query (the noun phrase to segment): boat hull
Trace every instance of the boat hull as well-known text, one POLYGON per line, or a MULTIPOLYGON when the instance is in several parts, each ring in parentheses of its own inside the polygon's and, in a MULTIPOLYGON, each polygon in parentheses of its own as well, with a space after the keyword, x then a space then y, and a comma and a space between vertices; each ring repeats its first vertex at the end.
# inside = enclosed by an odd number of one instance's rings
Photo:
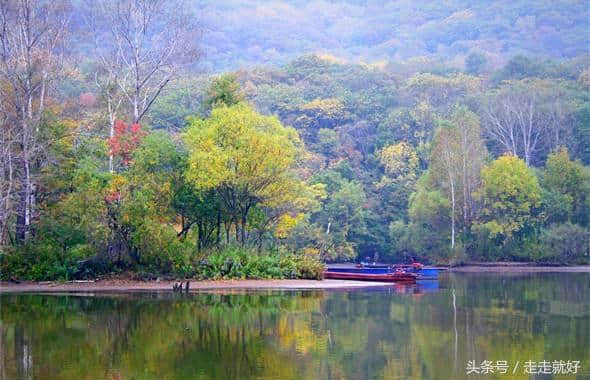
POLYGON ((443 269, 430 267, 415 267, 411 265, 379 266, 366 266, 345 267, 327 267, 328 272, 348 273, 359 274, 391 274, 395 273, 395 267, 406 273, 412 273, 418 275, 417 280, 438 280, 439 272, 443 269))
POLYGON ((393 271, 389 268, 377 268, 355 267, 328 267, 326 271, 333 272, 344 273, 367 274, 389 274, 393 271))
POLYGON ((324 278, 329 279, 337 279, 346 280, 365 281, 384 282, 405 283, 415 283, 417 276, 411 273, 393 273, 373 274, 361 273, 339 272, 335 272, 326 271, 324 274, 324 278))

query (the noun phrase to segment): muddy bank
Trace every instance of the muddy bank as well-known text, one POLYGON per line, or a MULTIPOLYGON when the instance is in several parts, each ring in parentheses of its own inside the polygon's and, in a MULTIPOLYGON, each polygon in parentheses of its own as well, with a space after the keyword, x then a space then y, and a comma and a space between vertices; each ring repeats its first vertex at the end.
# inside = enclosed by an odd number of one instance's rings
MULTIPOLYGON (((146 291, 172 291, 175 281, 146 281, 124 280, 109 280, 105 279, 92 282, 22 282, 17 284, 12 282, 0 282, 0 292, 88 292, 146 291)), ((387 283, 352 281, 334 280, 325 280, 319 281, 311 280, 221 280, 219 281, 190 281, 190 291, 195 292, 207 290, 242 289, 256 290, 261 289, 295 290, 300 289, 344 289, 394 286, 387 283)))

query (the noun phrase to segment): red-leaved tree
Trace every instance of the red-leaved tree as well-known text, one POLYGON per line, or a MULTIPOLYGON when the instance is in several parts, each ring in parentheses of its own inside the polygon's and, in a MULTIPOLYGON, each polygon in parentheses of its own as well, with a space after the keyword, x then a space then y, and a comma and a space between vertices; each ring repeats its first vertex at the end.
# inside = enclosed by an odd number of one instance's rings
POLYGON ((120 157, 123 166, 128 166, 131 162, 131 157, 134 151, 140 144, 142 139, 146 134, 146 132, 142 130, 140 124, 127 124, 120 120, 116 120, 114 128, 114 134, 112 138, 109 138, 109 144, 110 154, 115 157, 120 157))

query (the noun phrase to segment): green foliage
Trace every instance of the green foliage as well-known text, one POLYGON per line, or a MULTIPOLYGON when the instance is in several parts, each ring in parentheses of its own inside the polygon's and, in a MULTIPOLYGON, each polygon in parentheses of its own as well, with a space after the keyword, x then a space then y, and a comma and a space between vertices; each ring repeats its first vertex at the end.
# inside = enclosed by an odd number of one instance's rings
POLYGON ((520 55, 511 58, 509 62, 504 67, 502 70, 496 73, 495 80, 499 82, 503 80, 517 79, 522 79, 532 77, 536 77, 540 75, 543 67, 537 62, 532 60, 528 57, 520 55))
POLYGON ((153 129, 163 129, 171 131, 180 131, 184 126, 187 117, 207 111, 203 108, 206 98, 206 91, 210 81, 209 77, 197 77, 195 78, 183 78, 182 82, 168 88, 166 92, 157 98, 150 110, 149 117, 149 123, 153 129))
POLYGON ((323 278, 324 265, 316 258, 303 254, 299 255, 288 253, 283 253, 276 250, 268 252, 259 252, 255 250, 241 247, 226 247, 225 249, 208 253, 201 259, 196 267, 196 273, 198 277, 206 279, 283 279, 288 278, 319 279, 323 278))
MULTIPOLYGON (((406 241, 405 246, 408 251, 419 257, 438 260, 448 257, 449 253, 450 234, 451 210, 449 199, 441 192, 433 188, 429 174, 427 171, 420 179, 418 183, 416 192, 410 198, 409 212, 410 223, 407 228, 406 241)), ((399 233, 399 224, 397 232, 399 233)))
MULTIPOLYGON (((569 222, 587 227, 590 208, 587 161, 588 58, 580 57, 567 61, 550 61, 531 57, 513 57, 503 69, 494 71, 503 60, 493 52, 458 45, 454 64, 465 61, 465 72, 433 56, 370 64, 352 64, 328 55, 307 55, 279 68, 257 68, 214 77, 189 74, 159 97, 134 137, 115 152, 126 160, 109 172, 104 116, 96 109, 72 121, 51 111, 44 118, 39 144, 47 161, 39 174, 32 228, 37 236, 30 243, 47 253, 39 254, 49 278, 64 277, 71 272, 90 276, 106 263, 107 270, 127 269, 190 276, 195 274, 195 257, 240 244, 247 250, 287 249, 331 261, 376 257, 386 261, 419 259, 434 262, 470 259, 542 259, 542 231, 569 222), (489 113, 508 105, 507 126, 517 127, 515 116, 529 105, 534 104, 533 126, 540 128, 539 142, 530 152, 529 168, 500 159, 481 171, 488 159, 487 147, 495 158, 507 149, 490 128, 495 121, 489 113), (51 267, 63 265, 53 255, 69 256, 84 252, 81 268, 53 273, 51 267), (561 144, 569 150, 552 151, 561 144), (537 171, 541 188, 531 173, 537 171), (176 133, 186 123, 184 134, 176 133), (520 101, 525 107, 511 108, 520 101)), ((459 12, 448 19, 449 42, 471 25, 470 12, 459 12)), ((521 156, 524 142, 519 132, 514 151, 521 156)), ((294 262, 308 260, 308 256, 297 256, 294 262)), ((80 78, 80 88, 92 88, 80 78)), ((398 41, 386 44, 399 50, 398 41)), ((433 41, 426 50, 439 49, 433 41)), ((436 36, 429 25, 425 34, 436 36)), ((522 26, 528 21, 513 20, 522 26)))
POLYGON ((294 264, 296 273, 298 278, 305 279, 312 279, 319 280, 323 279, 324 273, 326 268, 323 261, 311 254, 304 253, 290 256, 288 260, 290 260, 294 264))
POLYGON ((185 136, 185 141, 190 152, 188 165, 187 178, 199 189, 205 190, 223 186, 242 192, 244 197, 254 197, 269 203, 275 202, 284 194, 283 190, 291 180, 289 171, 298 153, 299 141, 296 131, 291 128, 282 126, 277 118, 260 115, 244 103, 229 107, 224 106, 213 109, 210 119, 192 119, 185 136))
MULTIPOLYGON (((294 126, 312 154, 303 163, 303 173, 326 185, 327 197, 320 210, 306 217, 293 230, 295 235, 285 240, 297 248, 313 247, 330 259, 379 255, 386 260, 398 257, 400 252, 429 256, 454 257, 465 254, 483 258, 486 251, 492 260, 497 241, 481 231, 481 202, 472 195, 481 186, 481 169, 488 160, 488 146, 497 154, 505 151, 491 140, 485 99, 493 93, 494 84, 476 75, 465 75, 431 58, 413 59, 412 66, 352 65, 327 55, 313 55, 296 59, 284 69, 258 69, 241 73, 241 81, 248 85, 248 96, 260 109, 278 113, 283 123, 294 126), (412 219, 410 197, 417 190, 416 180, 426 169, 430 169, 427 184, 415 200, 426 200, 423 194, 433 192, 447 198, 449 210, 441 215, 448 220, 439 224, 439 214, 425 215, 420 224, 412 219), (333 196, 341 189, 343 179, 359 184, 366 198, 351 223, 341 223, 335 218, 333 196), (406 242, 415 235, 415 249, 408 248, 409 242, 401 249, 390 235, 389 226, 397 221, 407 227, 406 242), (443 245, 451 243, 452 216, 456 224, 455 239, 457 248, 451 252, 443 245), (286 99, 270 99, 267 91, 271 88, 279 89, 286 99), (455 199, 454 213, 451 209, 453 194, 455 199)), ((534 123, 548 127, 531 160, 532 165, 542 164, 551 147, 553 136, 576 151, 580 149, 572 138, 571 102, 583 104, 586 100, 580 89, 584 86, 584 59, 555 62, 516 58, 506 67, 512 71, 506 78, 535 78, 501 84, 502 92, 517 85, 519 92, 542 100, 534 123), (518 69, 538 61, 538 70, 521 76, 518 69)), ((547 190, 542 188, 543 202, 534 209, 538 222, 548 220, 549 206, 557 214, 564 204, 557 193, 551 193, 551 205, 547 190)), ((528 230, 517 233, 518 244, 529 244, 531 253, 541 224, 526 224, 528 230)), ((486 57, 485 72, 493 74, 495 59, 489 52, 479 50, 471 59, 486 57)), ((414 215, 419 215, 417 201, 414 215)))
POLYGON ((553 261, 551 260, 567 263, 583 263, 587 264, 590 260, 590 231, 580 226, 568 223, 551 226, 543 232, 540 239, 542 260, 553 261))
POLYGON ((577 156, 581 159, 584 164, 590 165, 590 104, 587 102, 576 110, 575 115, 576 124, 574 130, 574 135, 577 142, 578 152, 577 156))
POLYGON ((399 257, 403 255, 408 249, 412 249, 408 243, 408 226, 404 221, 400 220, 395 221, 390 223, 389 228, 389 236, 392 242, 392 249, 394 256, 399 257))
POLYGON ((429 73, 419 73, 408 79, 405 84, 406 88, 413 96, 427 104, 438 107, 456 103, 466 96, 475 94, 481 87, 481 79, 477 77, 460 73, 452 74, 445 76, 437 75, 429 73))
POLYGON ((81 242, 89 245, 96 249, 108 239, 109 231, 106 221, 107 210, 104 200, 107 193, 108 185, 112 175, 106 171, 106 165, 101 164, 101 158, 106 156, 106 143, 93 140, 82 140, 76 152, 80 157, 70 174, 71 178, 68 183, 70 191, 64 193, 56 202, 49 205, 42 214, 40 223, 44 231, 44 236, 55 241, 59 247, 72 247, 74 237, 81 242))
POLYGON ((244 100, 244 96, 242 93, 236 76, 231 74, 224 74, 214 79, 207 92, 207 96, 204 101, 207 112, 218 106, 224 105, 229 107, 238 104, 244 100))
POLYGON ((555 152, 551 153, 547 159, 541 182, 542 186, 547 189, 546 200, 547 206, 547 217, 549 222, 563 222, 567 221, 583 225, 587 225, 590 221, 590 209, 589 205, 590 195, 590 171, 579 162, 570 160, 569 153, 566 148, 561 148, 555 152))
POLYGON ((407 58, 419 59, 425 57, 454 61, 468 54, 471 47, 475 47, 497 59, 500 53, 507 57, 517 54, 552 56, 556 58, 570 57, 586 53, 589 40, 586 31, 588 10, 585 3, 565 1, 535 2, 528 0, 490 2, 458 0, 448 1, 443 6, 437 1, 426 1, 417 6, 415 2, 406 0, 387 3, 367 1, 277 1, 269 3, 258 0, 247 4, 234 1, 208 1, 199 3, 198 8, 203 20, 216 33, 208 33, 203 42, 205 51, 209 52, 207 63, 212 70, 232 70, 242 66, 282 64, 308 51, 326 51, 343 58, 368 62, 386 59, 396 60, 407 58))
POLYGON ((301 106, 301 110, 303 111, 304 115, 308 117, 313 125, 310 127, 317 128, 334 128, 340 123, 345 122, 348 118, 348 114, 340 99, 330 98, 328 99, 316 99, 301 106))
POLYGON ((541 202, 541 190, 537 178, 521 159, 510 155, 504 155, 493 162, 482 170, 482 186, 476 193, 476 197, 481 203, 482 207, 478 221, 474 227, 478 231, 485 230, 489 237, 499 245, 505 245, 515 238, 523 239, 529 234, 535 233, 536 225, 540 222, 539 209, 541 202))
POLYGON ((422 184, 412 196, 410 204, 409 215, 412 220, 421 224, 428 224, 434 228, 439 229, 448 226, 450 219, 450 206, 448 198, 438 191, 425 188, 422 184))
POLYGON ((567 222, 572 213, 572 200, 569 195, 556 192, 542 188, 542 200, 544 219, 545 224, 549 225, 567 222))
POLYGON ((135 151, 133 157, 133 165, 131 169, 134 174, 139 176, 146 175, 165 175, 167 180, 172 176, 180 175, 175 172, 183 163, 184 156, 170 136, 164 132, 157 131, 151 133, 144 138, 141 145, 135 151))
POLYGON ((79 262, 89 256, 92 252, 91 246, 83 245, 78 245, 71 249, 65 250, 52 242, 42 240, 40 241, 33 241, 18 249, 5 252, 0 252, 0 279, 5 280, 13 278, 17 279, 38 281, 55 280, 71 280, 78 277, 80 269, 79 262))
POLYGON ((467 73, 471 75, 477 75, 481 73, 484 69, 487 61, 484 55, 476 52, 472 52, 466 57, 465 64, 465 68, 467 73))
POLYGON ((415 147, 423 165, 428 159, 429 144, 436 126, 436 118, 435 111, 427 102, 421 102, 412 108, 397 108, 390 110, 386 117, 380 123, 378 127, 379 134, 377 146, 389 145, 399 141, 403 141, 408 143, 415 147))
POLYGON ((417 155, 410 145, 404 142, 402 142, 397 144, 384 147, 379 153, 379 158, 381 163, 384 167, 387 176, 396 181, 411 182, 416 181, 416 172, 418 168, 419 162, 417 155))
MULTIPOLYGON (((221 106, 214 109, 208 119, 192 119, 184 138, 189 152, 188 165, 185 174, 186 178, 196 191, 203 192, 215 191, 223 203, 228 220, 226 224, 234 224, 237 233, 242 244, 246 244, 249 214, 256 206, 276 209, 301 200, 298 194, 306 193, 305 184, 298 177, 294 170, 296 161, 304 151, 297 133, 294 129, 283 126, 277 118, 261 115, 246 104, 241 103, 230 107, 221 106)), ((273 219, 274 215, 269 215, 269 219, 273 219)))
POLYGON ((318 132, 317 137, 317 141, 318 151, 327 156, 335 156, 339 141, 338 133, 331 129, 325 128, 321 128, 318 132))
POLYGON ((355 245, 365 240, 364 237, 367 233, 366 226, 366 213, 362 207, 366 199, 366 195, 361 184, 357 182, 345 179, 338 171, 327 171, 314 177, 311 183, 321 183, 326 185, 327 194, 322 209, 312 215, 311 223, 306 230, 298 231, 302 236, 302 247, 313 247, 319 250, 320 255, 329 260, 348 260, 355 257, 355 245))
POLYGON ((294 86, 286 83, 268 84, 264 83, 256 87, 255 95, 253 100, 256 104, 258 109, 265 113, 272 114, 277 114, 281 117, 284 117, 294 111, 305 103, 303 88, 300 86, 294 86))
POLYGON ((131 236, 133 247, 137 251, 138 261, 138 267, 143 268, 152 273, 170 273, 178 275, 182 277, 191 277, 194 273, 191 260, 197 248, 192 240, 179 240, 176 232, 171 226, 146 218, 141 224, 137 224, 131 236))
POLYGON ((457 241, 466 239, 477 207, 473 198, 473 192, 479 185, 481 181, 481 170, 487 158, 487 152, 482 138, 478 117, 465 107, 457 106, 449 119, 440 122, 440 126, 436 131, 432 144, 430 155, 429 177, 433 187, 447 197, 451 208, 450 212, 451 220, 451 248, 455 250, 457 241), (463 232, 462 237, 457 236, 459 231, 463 232))

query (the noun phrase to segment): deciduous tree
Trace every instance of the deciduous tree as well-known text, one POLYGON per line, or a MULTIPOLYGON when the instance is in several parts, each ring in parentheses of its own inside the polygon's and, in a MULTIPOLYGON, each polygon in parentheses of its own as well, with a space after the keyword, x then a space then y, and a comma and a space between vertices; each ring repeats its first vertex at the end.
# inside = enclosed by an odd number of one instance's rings
POLYGON ((38 173, 44 161, 43 156, 47 151, 48 141, 40 138, 43 127, 43 120, 50 91, 55 82, 62 74, 64 48, 70 14, 69 4, 65 1, 44 1, 19 0, 0 2, 0 88, 2 99, 2 152, 3 168, 0 199, 3 203, 0 207, 0 244, 6 236, 8 219, 16 215, 15 240, 22 243, 29 234, 32 220, 38 217, 36 194, 38 182, 38 173))
POLYGON ((508 152, 515 156, 523 158, 527 166, 538 162, 540 153, 552 149, 568 139, 563 134, 564 125, 570 114, 567 104, 563 100, 564 95, 558 85, 546 80, 528 79, 516 81, 508 81, 498 89, 487 94, 485 104, 483 108, 486 116, 485 121, 485 130, 489 138, 499 145, 502 153, 508 152))
POLYGON ((460 220, 461 229, 465 234, 470 227, 474 212, 475 206, 472 194, 480 185, 480 172, 487 156, 487 152, 480 134, 479 120, 475 114, 469 111, 464 107, 457 107, 449 120, 443 121, 437 130, 433 143, 433 148, 431 152, 429 173, 434 186, 448 196, 451 206, 451 248, 455 247, 455 230, 457 219, 460 220))
POLYGON ((189 9, 187 2, 180 0, 173 3, 160 0, 110 0, 98 2, 89 2, 88 7, 92 10, 89 22, 94 36, 98 43, 97 51, 104 69, 111 80, 115 82, 118 88, 109 91, 121 91, 131 110, 130 118, 133 124, 139 123, 168 84, 179 77, 183 69, 197 62, 199 58, 197 43, 199 39, 199 30, 189 9), (100 26, 106 24, 110 26, 106 31, 100 26))
POLYGON ((501 244, 505 244, 526 231, 531 232, 540 221, 541 191, 538 181, 532 171, 528 168, 523 160, 507 153, 482 169, 482 186, 475 193, 476 199, 482 204, 477 223, 477 227, 486 231, 493 240, 501 244))
POLYGON ((246 243, 246 224, 249 212, 256 204, 271 207, 280 206, 292 196, 291 190, 298 181, 293 170, 301 147, 301 143, 295 130, 284 126, 274 117, 262 116, 245 104, 239 104, 229 107, 224 105, 214 109, 208 119, 192 119, 184 138, 189 151, 189 158, 186 176, 196 189, 203 190, 217 189, 236 228, 241 230, 240 241, 246 243))
MULTIPOLYGON (((558 198, 561 204, 560 208, 566 210, 565 215, 566 220, 561 220, 583 225, 587 225, 589 221, 590 207, 590 171, 578 161, 571 161, 567 148, 562 148, 550 154, 546 162, 542 177, 541 183, 552 195, 551 199, 558 198)), ((559 221, 559 215, 556 215, 555 208, 553 206, 551 215, 546 216, 554 221, 559 221)))

